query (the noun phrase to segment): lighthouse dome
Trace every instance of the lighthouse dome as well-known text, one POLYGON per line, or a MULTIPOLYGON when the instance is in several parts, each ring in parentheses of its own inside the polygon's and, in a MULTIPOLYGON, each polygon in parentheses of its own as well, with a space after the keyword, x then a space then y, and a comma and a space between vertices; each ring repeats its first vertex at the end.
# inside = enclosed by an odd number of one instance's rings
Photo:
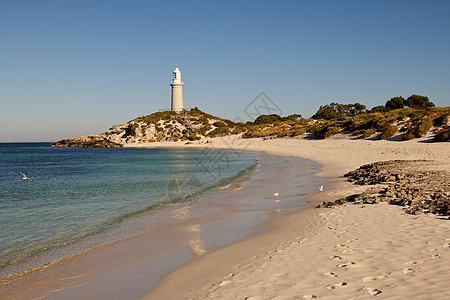
POLYGON ((172 83, 182 83, 181 78, 181 72, 177 66, 173 72, 173 76, 172 83))

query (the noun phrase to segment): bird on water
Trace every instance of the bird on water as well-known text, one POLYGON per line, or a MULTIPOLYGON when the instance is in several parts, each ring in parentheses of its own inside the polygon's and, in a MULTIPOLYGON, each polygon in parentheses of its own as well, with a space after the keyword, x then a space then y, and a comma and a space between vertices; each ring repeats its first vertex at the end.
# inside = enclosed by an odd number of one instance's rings
POLYGON ((25 173, 19 172, 23 177, 23 178, 21 179, 26 180, 32 181, 32 179, 31 179, 24 174, 25 173))

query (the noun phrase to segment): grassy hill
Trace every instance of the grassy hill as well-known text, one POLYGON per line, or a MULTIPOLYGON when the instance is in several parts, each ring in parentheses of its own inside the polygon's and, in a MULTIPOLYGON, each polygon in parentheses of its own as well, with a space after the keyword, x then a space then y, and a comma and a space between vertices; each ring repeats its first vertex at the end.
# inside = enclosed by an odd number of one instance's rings
POLYGON ((324 139, 340 133, 348 134, 354 138, 361 138, 363 139, 376 136, 379 139, 385 139, 393 137, 395 135, 402 135, 401 140, 407 140, 422 137, 432 129, 436 133, 440 131, 441 140, 447 135, 443 134, 449 130, 449 121, 450 107, 438 108, 440 107, 432 107, 424 109, 417 109, 409 107, 382 112, 376 112, 370 111, 357 113, 349 115, 341 115, 326 119, 318 117, 308 119, 292 120, 277 120, 262 124, 246 124, 244 137, 248 138, 261 137, 284 137, 307 136, 311 138, 324 139))

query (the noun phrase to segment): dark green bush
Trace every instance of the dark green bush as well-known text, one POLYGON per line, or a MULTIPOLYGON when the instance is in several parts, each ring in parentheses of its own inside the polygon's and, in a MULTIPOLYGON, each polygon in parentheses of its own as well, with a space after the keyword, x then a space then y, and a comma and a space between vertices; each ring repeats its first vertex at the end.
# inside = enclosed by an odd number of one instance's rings
POLYGON ((403 135, 402 140, 405 141, 410 140, 415 138, 414 133, 413 135, 413 130, 411 129, 409 130, 403 135))
POLYGON ((449 140, 450 140, 450 130, 448 129, 444 129, 440 131, 436 134, 436 135, 432 140, 431 142, 445 142, 449 140))
POLYGON ((318 138, 322 138, 325 139, 334 135, 340 132, 342 129, 341 127, 329 126, 331 127, 326 127, 316 133, 316 135, 318 138))
POLYGON ((269 115, 262 115, 258 116, 254 122, 255 125, 266 124, 271 124, 282 119, 281 118, 279 115, 275 114, 271 114, 269 115))
POLYGON ((230 134, 230 130, 228 128, 224 127, 219 127, 209 132, 207 136, 212 138, 217 137, 224 136, 230 134))
POLYGON ((193 133, 192 133, 188 136, 188 140, 193 141, 201 139, 200 137, 193 133))
POLYGON ((216 121, 218 122, 214 122, 213 125, 217 127, 225 127, 226 125, 226 124, 220 121, 216 121))
POLYGON ((377 139, 380 140, 386 139, 391 137, 396 133, 398 132, 398 127, 395 125, 389 125, 389 127, 383 132, 379 135, 377 139))
POLYGON ((198 129, 199 134, 204 135, 205 135, 207 131, 209 131, 212 127, 208 125, 204 126, 203 126, 198 129))
POLYGON ((372 128, 370 129, 368 129, 364 130, 364 131, 361 137, 363 139, 369 138, 371 136, 376 133, 376 129, 372 128))
POLYGON ((376 106, 372 108, 369 112, 371 113, 382 112, 386 112, 387 110, 385 106, 381 105, 377 106, 376 106))
POLYGON ((406 102, 405 100, 405 105, 412 108, 425 108, 432 107, 436 106, 431 102, 428 97, 419 95, 416 95, 414 94, 407 98, 406 102))
POLYGON ((405 104, 405 100, 403 97, 399 96, 400 97, 394 97, 390 99, 390 100, 386 102, 385 107, 387 111, 392 110, 403 108, 405 104))
POLYGON ((433 118, 429 116, 424 118, 419 121, 416 121, 414 126, 407 131, 403 136, 402 140, 410 140, 414 138, 419 138, 421 137, 429 131, 433 125, 433 118))

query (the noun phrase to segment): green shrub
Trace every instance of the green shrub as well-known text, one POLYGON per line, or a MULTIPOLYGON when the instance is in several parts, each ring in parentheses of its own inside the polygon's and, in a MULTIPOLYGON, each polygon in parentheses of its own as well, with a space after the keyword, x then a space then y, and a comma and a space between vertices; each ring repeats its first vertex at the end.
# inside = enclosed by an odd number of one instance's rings
POLYGON ((389 127, 383 132, 379 135, 377 139, 380 140, 386 139, 391 137, 396 133, 398 132, 398 127, 395 125, 389 125, 389 127))
POLYGON ((387 110, 385 106, 381 105, 377 106, 376 106, 372 108, 369 112, 371 113, 380 112, 386 112, 387 110))
POLYGON ((190 110, 188 114, 190 115, 194 115, 192 116, 203 114, 203 112, 202 111, 197 108, 199 107, 194 107, 194 108, 190 110))
POLYGON ((372 128, 370 129, 368 129, 364 130, 364 131, 361 137, 363 139, 369 138, 370 137, 376 133, 376 129, 372 128))
POLYGON ((281 117, 279 115, 275 114, 271 114, 269 115, 262 115, 258 116, 254 122, 254 124, 258 125, 263 124, 271 124, 280 120, 281 120, 281 117))
POLYGON ((226 124, 220 121, 216 121, 218 122, 214 122, 213 125, 217 127, 225 127, 226 125, 226 124))
POLYGON ((433 121, 433 125, 436 126, 442 126, 446 117, 446 115, 441 115, 443 116, 440 116, 434 119, 433 121))
POLYGON ((405 105, 412 108, 425 108, 432 107, 436 106, 431 102, 428 97, 419 95, 416 95, 414 94, 407 98, 406 102, 405 100, 405 105))
POLYGON ((208 125, 209 123, 209 119, 207 117, 203 116, 199 118, 199 121, 202 122, 203 125, 208 125))
POLYGON ((387 130, 391 124, 395 122, 396 119, 395 116, 389 115, 385 116, 380 116, 378 119, 374 120, 373 127, 378 131, 383 132, 387 130))
POLYGON ((421 121, 417 127, 416 133, 416 137, 421 137, 424 135, 432 128, 433 124, 433 118, 429 116, 425 118, 421 120, 421 121))
POLYGON ((301 127, 303 128, 295 129, 293 132, 292 136, 296 137, 294 136, 304 135, 302 134, 306 133, 306 129, 305 127, 301 127))
POLYGON ((450 130, 448 129, 444 129, 440 131, 439 131, 432 140, 431 142, 445 142, 449 140, 450 138, 450 130))
POLYGON ((387 111, 392 110, 399 109, 403 108, 405 104, 405 100, 403 97, 399 96, 400 97, 394 97, 390 99, 390 100, 386 102, 385 107, 387 111))
POLYGON ((188 136, 188 140, 193 141, 202 139, 195 134, 196 133, 192 133, 188 136))
POLYGON ((334 135, 340 132, 342 129, 341 127, 329 126, 331 127, 326 127, 318 132, 316 134, 317 137, 325 139, 334 135))
POLYGON ((212 127, 209 125, 204 126, 200 127, 198 131, 200 133, 198 134, 205 135, 207 131, 209 131, 212 127))
POLYGON ((433 125, 433 118, 429 116, 428 116, 419 121, 416 121, 416 124, 410 129, 405 133, 402 139, 405 140, 410 140, 414 138, 419 138, 421 137, 429 131, 433 125))
POLYGON ((414 130, 410 129, 403 135, 402 140, 405 141, 410 140, 415 138, 414 133, 413 135, 413 131, 414 130))
POLYGON ((212 138, 216 137, 223 136, 230 134, 230 130, 228 128, 224 127, 219 127, 209 132, 207 136, 212 138))

